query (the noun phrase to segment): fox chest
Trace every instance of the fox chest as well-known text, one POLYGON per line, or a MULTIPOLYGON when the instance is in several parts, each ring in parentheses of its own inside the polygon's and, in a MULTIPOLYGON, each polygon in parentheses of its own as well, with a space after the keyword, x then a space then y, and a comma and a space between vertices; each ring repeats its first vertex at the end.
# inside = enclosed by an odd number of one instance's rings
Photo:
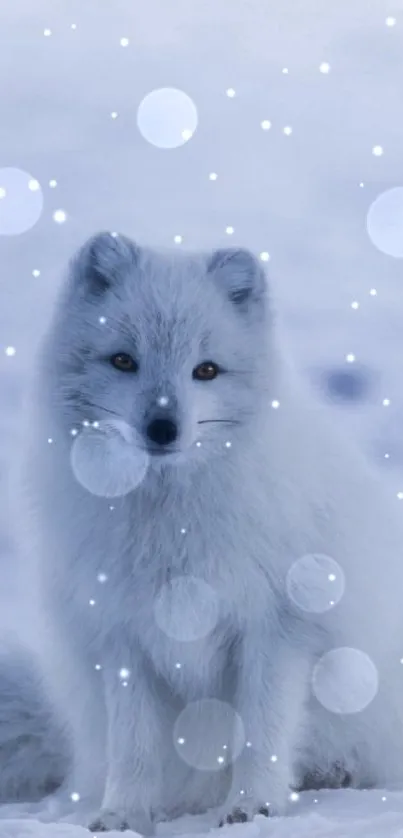
POLYGON ((200 577, 182 574, 167 578, 160 586, 149 587, 149 596, 144 590, 142 600, 137 602, 136 612, 131 621, 131 628, 156 674, 163 678, 174 693, 185 696, 188 700, 224 690, 228 672, 233 660, 232 652, 237 629, 230 605, 213 586, 200 577))
POLYGON ((217 529, 211 539, 201 527, 196 530, 184 515, 177 521, 160 517, 151 528, 140 515, 122 540, 125 526, 119 526, 117 514, 114 528, 107 532, 100 546, 96 568, 93 563, 96 553, 91 552, 87 566, 89 587, 85 594, 83 584, 76 593, 82 598, 82 607, 96 632, 93 642, 101 647, 108 636, 121 634, 131 643, 139 645, 155 671, 176 690, 188 697, 218 688, 228 668, 233 665, 233 650, 251 618, 255 620, 257 611, 267 608, 267 593, 264 580, 256 571, 250 549, 243 551, 217 529))

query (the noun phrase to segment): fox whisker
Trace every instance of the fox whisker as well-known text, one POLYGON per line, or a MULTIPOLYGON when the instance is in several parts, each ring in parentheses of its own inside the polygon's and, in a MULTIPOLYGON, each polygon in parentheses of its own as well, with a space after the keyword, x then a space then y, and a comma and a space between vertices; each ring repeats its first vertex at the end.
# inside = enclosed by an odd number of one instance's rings
POLYGON ((200 420, 199 419, 198 424, 212 423, 217 423, 236 424, 240 424, 240 420, 228 419, 210 419, 208 420, 200 420))

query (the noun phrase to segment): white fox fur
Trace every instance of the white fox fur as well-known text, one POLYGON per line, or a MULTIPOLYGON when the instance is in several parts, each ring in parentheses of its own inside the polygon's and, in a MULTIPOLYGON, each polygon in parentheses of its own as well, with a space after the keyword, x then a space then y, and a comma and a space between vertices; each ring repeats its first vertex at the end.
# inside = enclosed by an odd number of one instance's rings
MULTIPOLYGON (((75 792, 98 809, 93 826, 151 832, 157 819, 218 806, 217 819, 249 817, 268 804, 271 813, 286 813, 290 789, 308 784, 334 785, 348 777, 354 787, 398 784, 403 778, 403 559, 403 516, 397 499, 387 495, 360 454, 342 437, 284 357, 262 267, 248 251, 230 250, 204 255, 161 253, 135 245, 125 237, 100 234, 85 244, 73 261, 40 356, 28 406, 26 436, 17 487, 21 567, 32 610, 29 642, 49 706, 68 743, 69 765, 59 795, 75 792), (133 445, 145 446, 144 423, 165 412, 181 428, 173 455, 151 456, 148 472, 135 490, 113 500, 90 493, 76 480, 70 464, 71 432, 85 421, 117 420, 133 430, 133 445), (229 703, 242 719, 247 743, 231 767, 211 771, 188 767, 173 743, 176 717, 189 702, 214 697, 229 703), (322 655, 336 647, 352 647, 369 655, 378 671, 380 689, 363 711, 342 715, 325 709, 312 692, 312 671, 322 655), (155 604, 162 586, 179 577, 195 578, 211 586, 218 604, 217 622, 204 638, 186 641, 168 637, 156 620, 155 604), (345 591, 339 603, 321 615, 301 610, 287 595, 286 576, 294 561, 310 553, 327 554, 345 570, 345 591), (212 381, 193 380, 191 371, 208 360, 223 369, 212 381), (139 363, 138 372, 121 372, 108 359, 125 351, 139 363), (128 669, 124 687, 118 672, 128 669)), ((170 618, 184 632, 191 608, 203 612, 203 601, 173 603, 170 618)), ((220 741, 220 719, 212 714, 202 733, 203 743, 220 741)), ((51 778, 52 766, 38 773, 31 789, 42 788, 51 778)), ((42 753, 37 743, 31 753, 42 753)))

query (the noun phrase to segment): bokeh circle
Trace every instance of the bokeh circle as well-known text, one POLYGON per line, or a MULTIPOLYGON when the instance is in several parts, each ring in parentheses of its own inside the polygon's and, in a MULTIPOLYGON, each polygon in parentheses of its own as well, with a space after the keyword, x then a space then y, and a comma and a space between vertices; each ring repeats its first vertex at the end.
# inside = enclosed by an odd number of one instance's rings
POLYGON ((163 633, 171 639, 180 642, 190 642, 203 639, 215 629, 220 615, 220 597, 212 587, 202 579, 194 576, 181 575, 168 580, 160 589, 154 603, 154 613, 157 624, 163 633))
POLYGON ((174 88, 160 88, 152 91, 144 97, 138 108, 137 115, 137 125, 142 136, 151 144, 159 148, 168 149, 176 148, 185 144, 193 135, 198 125, 198 116, 196 107, 193 101, 184 91, 174 88))
POLYGON ((190 766, 199 770, 209 771, 222 770, 236 760, 243 750, 245 743, 245 734, 243 722, 238 713, 227 703, 214 698, 207 698, 192 702, 186 705, 175 721, 173 733, 175 748, 182 759, 190 766))
POLYGON ((359 649, 347 647, 338 647, 325 654, 315 666, 312 677, 312 689, 318 701, 328 710, 337 714, 354 714, 362 711, 370 704, 377 694, 379 683, 379 678, 377 669, 370 657, 359 649))
POLYGON ((71 466, 75 477, 80 484, 93 495, 108 498, 124 496, 138 487, 146 475, 149 463, 149 457, 146 451, 135 445, 134 433, 129 425, 122 421, 108 419, 84 426, 82 430, 75 438, 71 447, 70 458, 71 466))
POLYGON ((395 187, 382 193, 374 200, 369 209, 367 215, 367 232, 372 242, 379 250, 387 255, 397 258, 403 258, 403 187, 395 187))
POLYGON ((162 585, 154 602, 154 615, 158 626, 170 639, 182 642, 190 642, 203 639, 215 629, 220 613, 220 597, 208 583, 196 576, 177 576, 162 585))
POLYGON ((27 172, 17 168, 7 167, 0 169, 0 235, 19 235, 31 229, 38 221, 42 213, 44 201, 41 187, 37 179, 27 172))
POLYGON ((286 582, 287 592, 292 602, 303 611, 317 614, 326 612, 336 605, 342 598, 345 588, 345 578, 343 570, 337 562, 326 554, 306 554, 294 562, 287 573, 286 582))

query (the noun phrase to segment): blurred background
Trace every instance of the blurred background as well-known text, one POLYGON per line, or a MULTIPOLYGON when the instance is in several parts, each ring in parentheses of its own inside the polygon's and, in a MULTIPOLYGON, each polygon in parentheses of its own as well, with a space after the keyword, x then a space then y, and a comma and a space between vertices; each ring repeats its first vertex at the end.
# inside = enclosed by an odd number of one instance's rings
POLYGON ((0 552, 4 557, 2 614, 10 606, 12 551, 7 502, 7 474, 18 443, 17 419, 23 391, 37 343, 44 329, 69 256, 87 236, 101 229, 126 233, 142 243, 193 249, 240 244, 254 249, 268 268, 274 301, 299 367, 333 409, 335 422, 345 424, 391 485, 391 503, 399 503, 403 480, 403 2, 378 0, 202 0, 17 0, 0 6, 0 432, 0 489, 4 498, 0 511, 0 552))

